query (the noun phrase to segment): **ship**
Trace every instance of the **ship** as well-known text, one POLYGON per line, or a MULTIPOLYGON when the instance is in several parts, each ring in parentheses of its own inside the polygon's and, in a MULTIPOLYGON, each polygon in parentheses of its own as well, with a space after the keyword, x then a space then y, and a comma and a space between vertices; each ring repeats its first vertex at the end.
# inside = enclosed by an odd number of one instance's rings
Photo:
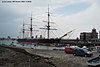
POLYGON ((32 15, 31 13, 30 26, 29 30, 30 32, 30 38, 26 38, 24 37, 25 35, 24 23, 23 25, 23 29, 22 34, 23 32, 23 38, 19 38, 17 39, 18 43, 23 44, 32 44, 45 45, 55 45, 53 46, 57 45, 56 46, 60 44, 62 40, 62 38, 66 36, 73 31, 74 30, 72 30, 68 32, 62 36, 58 38, 50 38, 50 30, 58 30, 56 29, 51 29, 50 22, 51 24, 50 20, 50 16, 49 7, 48 8, 48 13, 47 11, 48 15, 48 19, 47 23, 46 28, 41 28, 39 29, 43 29, 47 30, 47 38, 43 38, 41 34, 39 39, 38 37, 37 39, 37 35, 35 38, 32 36, 33 32, 33 28, 32 24, 33 26, 32 22, 33 18, 32 20, 32 15))

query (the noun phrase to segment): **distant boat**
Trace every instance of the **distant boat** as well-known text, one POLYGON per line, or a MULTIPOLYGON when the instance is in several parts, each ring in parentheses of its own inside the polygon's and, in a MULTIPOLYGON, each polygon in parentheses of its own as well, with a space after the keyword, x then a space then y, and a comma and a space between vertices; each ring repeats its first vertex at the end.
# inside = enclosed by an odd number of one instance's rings
POLYGON ((100 64, 100 55, 91 59, 86 62, 88 64, 86 65, 93 66, 99 66, 100 64))

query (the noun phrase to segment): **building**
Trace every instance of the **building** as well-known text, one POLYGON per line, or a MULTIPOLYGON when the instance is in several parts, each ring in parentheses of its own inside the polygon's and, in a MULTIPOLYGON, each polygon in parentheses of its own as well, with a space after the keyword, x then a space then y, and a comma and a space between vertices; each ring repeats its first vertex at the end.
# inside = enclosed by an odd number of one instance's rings
POLYGON ((95 27, 94 29, 93 27, 92 32, 84 32, 80 33, 80 40, 88 41, 96 39, 98 39, 98 32, 97 34, 95 27))

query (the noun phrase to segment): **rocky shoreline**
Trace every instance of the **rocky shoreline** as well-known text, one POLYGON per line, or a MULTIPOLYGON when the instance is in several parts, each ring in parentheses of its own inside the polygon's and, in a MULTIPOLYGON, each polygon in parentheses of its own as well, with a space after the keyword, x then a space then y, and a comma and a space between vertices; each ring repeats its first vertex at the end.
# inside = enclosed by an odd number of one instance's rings
POLYGON ((0 67, 57 67, 55 65, 48 61, 47 62, 48 58, 44 58, 39 56, 36 56, 32 55, 34 56, 27 55, 23 53, 17 52, 10 49, 4 48, 0 48, 0 67))

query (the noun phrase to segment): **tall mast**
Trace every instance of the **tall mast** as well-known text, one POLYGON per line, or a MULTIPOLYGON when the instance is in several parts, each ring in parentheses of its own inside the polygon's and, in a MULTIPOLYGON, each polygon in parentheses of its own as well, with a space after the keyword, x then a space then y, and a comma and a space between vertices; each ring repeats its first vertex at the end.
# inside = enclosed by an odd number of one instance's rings
POLYGON ((50 19, 50 15, 49 8, 49 4, 48 7, 48 20, 43 22, 47 22, 47 28, 39 28, 42 29, 46 29, 47 31, 47 37, 49 40, 50 36, 50 30, 58 30, 56 29, 51 29, 50 26, 50 22, 51 24, 50 19))
POLYGON ((25 25, 23 20, 23 39, 25 35, 25 25))
POLYGON ((48 40, 50 36, 49 37, 50 31, 49 33, 50 29, 50 15, 49 8, 49 4, 48 7, 48 23, 47 28, 48 32, 47 30, 47 34, 48 38, 47 36, 48 40))
POLYGON ((32 25, 32 12, 31 14, 31 18, 30 21, 31 19, 30 28, 30 38, 32 38, 32 28, 33 30, 32 25))

